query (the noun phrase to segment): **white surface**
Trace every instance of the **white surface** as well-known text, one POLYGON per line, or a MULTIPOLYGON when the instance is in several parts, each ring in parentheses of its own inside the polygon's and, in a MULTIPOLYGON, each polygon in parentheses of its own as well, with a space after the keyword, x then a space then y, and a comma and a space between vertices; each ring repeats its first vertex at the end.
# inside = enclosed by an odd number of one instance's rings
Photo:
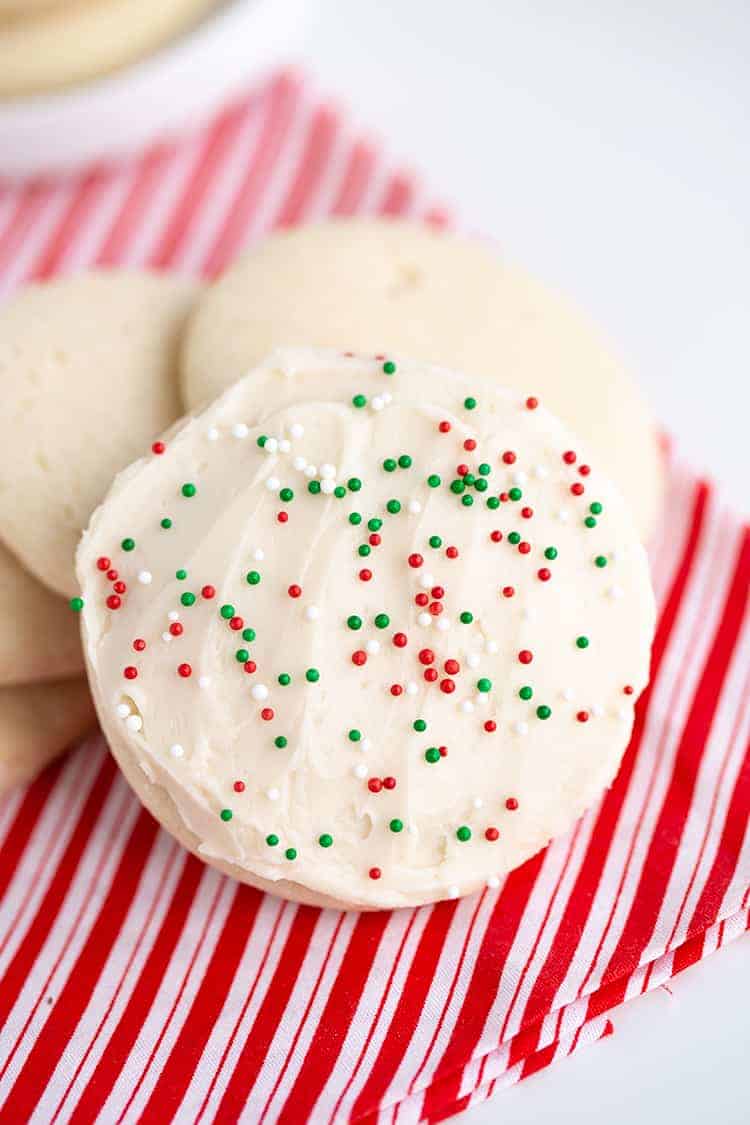
MULTIPOLYGON (((750 67, 750 10, 744 0, 660 0, 649 5, 620 2, 455 0, 323 0, 305 52, 321 83, 384 137, 395 156, 407 157, 467 226, 496 235, 510 254, 589 308, 626 358, 682 449, 722 479, 733 502, 748 509, 750 226, 750 67)), ((744 938, 677 979, 672 997, 662 990, 614 1014, 615 1035, 462 1116, 461 1125, 562 1123, 624 1125, 715 1123, 737 1125, 750 1119, 745 1057, 750 1036, 750 939, 744 938)))
POLYGON ((293 51, 303 19, 309 10, 309 0, 228 0, 190 31, 139 62, 96 81, 53 94, 0 102, 0 175, 10 177, 70 169, 89 161, 120 157, 206 118, 293 51))

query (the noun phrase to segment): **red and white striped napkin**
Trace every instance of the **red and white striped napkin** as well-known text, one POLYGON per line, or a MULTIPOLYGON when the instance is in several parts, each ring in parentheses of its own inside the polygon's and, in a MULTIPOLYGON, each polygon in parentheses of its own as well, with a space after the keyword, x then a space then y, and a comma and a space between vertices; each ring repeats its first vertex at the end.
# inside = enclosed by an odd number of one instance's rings
MULTIPOLYGON (((229 881, 184 852, 137 803, 98 738, 82 747, 2 805, 0 820, 0 1122, 289 1122, 437 1121, 611 1032, 607 1013, 621 1002, 658 985, 747 929, 750 894, 750 613, 750 531, 718 502, 712 486, 672 462, 664 519, 651 556, 660 611, 651 685, 639 704, 634 735, 615 785, 574 829, 510 875, 500 889, 420 909, 361 916, 294 906, 229 881)), ((6 291, 22 282, 90 265, 143 264, 215 276, 242 246, 269 228, 327 214, 390 213, 443 221, 442 212, 425 204, 413 179, 389 167, 376 145, 354 134, 334 108, 316 101, 296 76, 284 73, 180 145, 159 147, 122 167, 94 169, 70 181, 26 183, 0 191, 0 286, 6 291)))

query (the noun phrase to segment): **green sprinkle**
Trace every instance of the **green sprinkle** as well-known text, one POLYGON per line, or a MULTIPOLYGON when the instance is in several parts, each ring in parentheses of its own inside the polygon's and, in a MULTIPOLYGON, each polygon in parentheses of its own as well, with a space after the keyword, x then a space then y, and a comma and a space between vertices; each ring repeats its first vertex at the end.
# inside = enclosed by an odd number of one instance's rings
POLYGON ((398 463, 399 467, 403 469, 407 469, 411 467, 412 463, 412 458, 408 455, 404 454, 398 457, 398 463))
POLYGON ((362 483, 360 479, 356 477, 351 477, 347 482, 348 489, 352 492, 357 492, 362 488, 362 483))
POLYGON ((603 568, 607 566, 608 561, 605 556, 599 555, 594 560, 595 565, 599 568, 603 568))
POLYGON ((346 496, 346 488, 342 485, 335 486, 333 494, 336 498, 341 499, 346 496))
POLYGON ((550 707, 546 705, 540 705, 536 710, 537 717, 541 720, 545 720, 549 718, 552 712, 550 707))
POLYGON ((181 595, 180 601, 182 605, 189 607, 195 603, 196 599, 195 595, 190 592, 186 592, 181 595))
POLYGON ((576 646, 580 649, 586 649, 589 645, 589 638, 583 635, 576 637, 576 646))
POLYGON ((389 826, 390 830, 395 833, 400 833, 403 829, 403 823, 399 818, 395 818, 390 821, 389 826))
POLYGON ((441 480, 440 476, 436 474, 430 474, 427 479, 428 486, 432 488, 436 488, 440 486, 441 480))
POLYGON ((509 490, 508 494, 510 501, 519 501, 522 497, 522 493, 521 489, 517 487, 514 487, 509 490))
POLYGON ((483 693, 487 693, 491 690, 492 686, 492 682, 488 679, 483 677, 478 680, 476 685, 479 692, 483 693))
POLYGON ((287 673, 281 673, 278 677, 278 683, 282 686, 288 686, 291 682, 291 675, 287 673))
POLYGON ((456 832, 456 838, 461 842, 466 842, 471 839, 472 833, 469 827, 464 825, 459 827, 456 832))
POLYGON ((592 516, 587 516, 584 521, 584 525, 588 528, 592 528, 596 527, 597 523, 596 519, 592 516))
POLYGON ((329 833, 325 833, 318 837, 318 842, 321 847, 327 848, 333 845, 333 838, 329 833))
POLYGON ((69 605, 72 610, 77 613, 83 609, 84 605, 84 600, 80 597, 74 597, 70 599, 69 605))
POLYGON ((594 515, 598 515, 602 513, 603 507, 600 502, 595 501, 590 504, 589 508, 590 512, 594 515))
POLYGON ((473 397, 469 396, 470 397, 465 398, 463 405, 468 410, 472 410, 476 408, 477 404, 477 400, 473 397))
POLYGON ((523 686, 519 691, 519 696, 522 700, 527 701, 531 699, 533 695, 533 689, 529 686, 523 686))
POLYGON ((396 364, 391 361, 387 361, 383 364, 382 371, 387 375, 393 375, 396 371, 396 364))
POLYGON ((401 504, 398 500, 394 499, 390 499, 386 505, 387 511, 391 514, 397 514, 401 509, 401 504))
POLYGON ((225 604, 220 607, 220 614, 222 618, 228 620, 235 616, 235 607, 230 604, 225 604))
POLYGON ((378 532, 382 528, 383 522, 380 518, 375 517, 370 519, 367 524, 368 529, 372 532, 378 532))
POLYGON ((181 490, 183 497, 189 498, 195 496, 197 490, 195 484, 188 482, 183 484, 181 490))
POLYGON ((292 489, 286 487, 282 488, 279 494, 280 498, 283 502, 291 502, 294 497, 294 493, 292 489))
POLYGON ((261 579, 261 575, 256 570, 252 570, 247 573, 246 578, 247 583, 251 585, 256 585, 260 583, 261 579))
POLYGON ((362 625, 362 619, 356 615, 352 615, 347 618, 347 625, 350 629, 355 631, 360 629, 362 625))
POLYGON ((435 549, 439 549, 442 545, 442 540, 440 536, 434 535, 429 538, 429 546, 435 549))
POLYGON ((416 719, 413 724, 413 729, 418 732, 424 732, 427 728, 427 724, 425 720, 421 719, 416 719))
POLYGON ((490 475, 491 471, 491 466, 487 463, 479 463, 478 471, 481 476, 486 476, 490 475))
POLYGON ((520 533, 514 531, 508 534, 508 542, 513 545, 517 545, 521 539, 520 533))
POLYGON ((236 661, 243 664, 249 660, 249 650, 242 648, 235 651, 235 657, 236 661))
POLYGON ((221 810, 220 817, 223 821, 227 822, 231 820, 233 815, 232 810, 226 808, 221 810))
POLYGON ((275 834, 272 833, 267 836, 265 841, 268 846, 274 847, 279 844, 279 837, 275 834))
POLYGON ((187 578, 187 571, 183 569, 178 569, 175 573, 175 577, 179 580, 183 580, 187 578))
POLYGON ((320 678, 320 672, 315 668, 308 668, 305 674, 307 682, 313 683, 317 682, 320 678))
POLYGON ((288 740, 285 736, 281 735, 274 738, 274 744, 277 748, 284 749, 288 744, 288 740))
POLYGON ((254 629, 249 627, 244 629, 242 633, 242 637, 245 641, 250 642, 254 641, 256 638, 256 633, 254 629))
POLYGON ((488 508, 492 510, 496 510, 500 506, 500 502, 499 498, 495 496, 492 496, 487 499, 486 504, 488 508))
POLYGON ((284 854, 286 859, 292 861, 297 858, 297 850, 291 847, 286 849, 284 854))
POLYGON ((468 611, 462 611, 459 618, 462 623, 467 624, 471 624, 473 620, 473 614, 468 611))
POLYGON ((554 546, 550 546, 545 549, 544 554, 545 558, 549 560, 553 560, 557 558, 558 552, 554 546))
POLYGON ((257 439, 257 445, 261 448, 263 448, 268 440, 266 435, 259 435, 257 439))
POLYGON ((476 477, 471 473, 466 473, 462 478, 466 487, 471 487, 475 485, 476 477))
POLYGON ((309 493, 316 495, 321 492, 321 486, 319 480, 310 480, 307 486, 309 493))
POLYGON ((354 526, 359 525, 362 521, 362 517, 360 513, 356 512, 349 513, 348 519, 350 524, 354 526))
POLYGON ((382 629, 387 628, 390 623, 390 619, 388 615, 384 613, 378 613, 374 619, 374 623, 377 628, 382 629))
POLYGON ((160 526, 164 529, 170 529, 172 526, 172 520, 168 517, 164 517, 160 522, 160 526))
POLYGON ((455 478, 451 483, 450 488, 453 493, 457 495, 461 494, 464 490, 466 486, 463 478, 455 478))
POLYGON ((383 462, 383 469, 387 472, 393 472, 397 467, 397 461, 392 458, 386 458, 383 462))
POLYGON ((348 739, 353 742, 359 742, 362 736, 360 731, 355 728, 351 728, 348 733, 348 739))
POLYGON ((367 399, 365 395, 360 393, 353 396, 352 401, 353 406, 357 408, 363 408, 367 403, 367 399))
POLYGON ((474 485, 475 490, 481 493, 486 492, 489 486, 487 480, 483 478, 479 478, 475 480, 474 485))
POLYGON ((371 547, 367 544, 363 544, 358 547, 358 554, 362 557, 367 557, 371 552, 371 547))
POLYGON ((424 756, 426 761, 431 764, 434 764, 440 761, 441 756, 439 750, 435 747, 429 747, 424 756))
POLYGON ((134 539, 128 537, 122 540, 121 545, 122 550, 129 552, 135 548, 136 544, 134 539))
POLYGON ((474 501, 474 497, 470 494, 465 494, 461 499, 462 504, 467 507, 472 506, 474 501))

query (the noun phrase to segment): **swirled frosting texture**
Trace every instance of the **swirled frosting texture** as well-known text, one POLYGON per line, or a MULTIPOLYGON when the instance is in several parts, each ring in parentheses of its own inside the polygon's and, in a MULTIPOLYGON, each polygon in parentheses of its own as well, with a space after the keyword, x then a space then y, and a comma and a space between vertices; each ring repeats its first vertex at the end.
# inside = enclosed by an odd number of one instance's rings
POLYGON ((158 450, 121 473, 85 535, 78 554, 85 647, 100 718, 114 750, 168 794, 198 854, 252 880, 268 880, 292 896, 299 887, 349 906, 380 907, 414 904, 470 892, 513 868, 570 825, 612 780, 631 732, 634 703, 647 681, 654 608, 645 554, 621 497, 543 404, 445 370, 395 358, 296 350, 275 353, 205 410, 167 435, 158 450))

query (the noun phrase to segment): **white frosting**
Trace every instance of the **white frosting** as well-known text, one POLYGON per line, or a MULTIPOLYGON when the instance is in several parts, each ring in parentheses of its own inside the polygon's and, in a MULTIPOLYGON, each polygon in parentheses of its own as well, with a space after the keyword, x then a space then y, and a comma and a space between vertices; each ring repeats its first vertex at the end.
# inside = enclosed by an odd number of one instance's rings
POLYGON ((654 608, 644 551, 618 492, 595 470, 578 475, 583 455, 570 433, 542 406, 528 410, 522 396, 437 368, 397 359, 395 374, 385 374, 383 360, 299 350, 279 352, 166 438, 166 452, 138 462, 119 477, 82 541, 77 558, 87 659, 101 721, 117 754, 137 762, 168 793, 203 857, 253 878, 285 882, 353 905, 388 906, 421 903, 490 885, 572 823, 612 780, 629 737, 635 700, 647 681, 654 608), (113 587, 96 560, 105 555, 127 586, 118 609, 107 608, 113 587), (452 491, 463 464, 480 484, 452 491))

